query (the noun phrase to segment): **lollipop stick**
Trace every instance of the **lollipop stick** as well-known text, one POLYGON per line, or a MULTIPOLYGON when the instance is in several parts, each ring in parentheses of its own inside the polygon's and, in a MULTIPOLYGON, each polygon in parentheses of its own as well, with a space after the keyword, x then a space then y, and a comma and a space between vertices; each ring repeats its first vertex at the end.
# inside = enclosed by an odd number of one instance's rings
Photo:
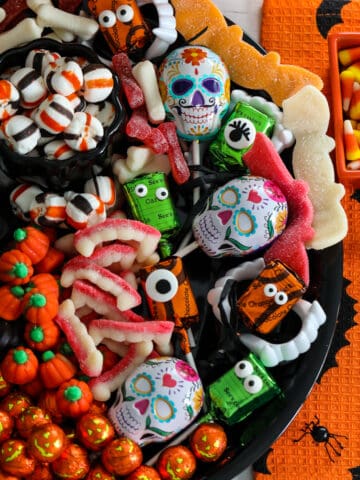
POLYGON ((174 253, 174 256, 177 256, 182 258, 189 254, 198 248, 198 243, 195 241, 192 242, 184 247, 179 249, 178 251, 174 253))
MULTIPOLYGON (((194 140, 192 143, 192 165, 199 166, 200 166, 201 163, 200 158, 200 145, 199 140, 194 140)), ((199 200, 200 196, 200 187, 195 187, 193 193, 193 204, 194 204, 199 200)), ((194 171, 196 172, 193 172, 193 177, 194 179, 199 177, 199 172, 194 171)))

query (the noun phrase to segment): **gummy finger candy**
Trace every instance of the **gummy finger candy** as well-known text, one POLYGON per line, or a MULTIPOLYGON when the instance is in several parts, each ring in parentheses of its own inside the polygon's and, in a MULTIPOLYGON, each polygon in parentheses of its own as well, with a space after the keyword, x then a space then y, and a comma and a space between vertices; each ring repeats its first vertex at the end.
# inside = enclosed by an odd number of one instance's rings
POLYGON ((132 65, 127 53, 120 52, 115 54, 112 58, 113 67, 117 75, 119 76, 123 90, 129 105, 132 110, 139 108, 145 104, 145 100, 143 92, 133 75, 132 70, 132 65))

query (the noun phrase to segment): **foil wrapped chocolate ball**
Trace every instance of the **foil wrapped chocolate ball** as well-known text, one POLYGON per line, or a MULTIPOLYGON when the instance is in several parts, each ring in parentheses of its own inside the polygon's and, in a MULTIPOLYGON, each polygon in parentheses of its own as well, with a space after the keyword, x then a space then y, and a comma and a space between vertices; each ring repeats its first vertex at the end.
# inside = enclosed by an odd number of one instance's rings
POLYGON ((182 445, 177 445, 166 448, 159 456, 156 467, 160 474, 162 480, 172 480, 176 479, 185 480, 191 479, 196 469, 196 460, 194 454, 186 447, 182 445))
POLYGON ((89 413, 82 416, 78 421, 76 427, 76 435, 79 441, 88 449, 94 451, 100 451, 114 438, 115 432, 111 422, 103 415, 93 413, 89 413))
POLYGON ((204 462, 215 462, 221 457, 227 446, 227 436, 222 426, 216 423, 212 423, 208 422, 200 425, 193 433, 190 438, 190 447, 196 458, 204 462))
POLYGON ((120 476, 124 476, 128 475, 141 465, 143 458, 142 450, 140 448, 134 441, 124 436, 122 436, 114 440, 107 445, 103 451, 101 456, 102 462, 105 467, 109 472, 120 476))

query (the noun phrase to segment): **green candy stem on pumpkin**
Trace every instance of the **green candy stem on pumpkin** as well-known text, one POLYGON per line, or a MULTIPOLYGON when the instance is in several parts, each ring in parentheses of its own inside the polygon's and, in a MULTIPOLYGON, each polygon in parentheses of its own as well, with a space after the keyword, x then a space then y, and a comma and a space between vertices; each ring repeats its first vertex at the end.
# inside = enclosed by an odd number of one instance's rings
POLYGON ((27 238, 27 234, 26 230, 22 229, 23 228, 19 228, 15 230, 13 235, 14 239, 16 242, 20 242, 27 238))
POLYGON ((29 307, 33 307, 40 308, 45 307, 47 302, 46 299, 46 298, 43 294, 39 293, 34 293, 34 294, 30 296, 29 303, 29 307))
POLYGON ((10 273, 17 278, 26 278, 26 277, 28 274, 28 268, 26 264, 22 262, 17 262, 11 270, 10 273))
POLYGON ((82 392, 80 387, 74 385, 72 386, 67 387, 64 392, 64 397, 70 402, 75 402, 81 399, 82 397, 82 392))
POLYGON ((25 351, 20 349, 21 350, 15 350, 13 354, 13 359, 15 363, 19 365, 24 364, 28 361, 28 355, 25 351))
POLYGON ((50 350, 45 351, 42 355, 42 360, 45 362, 52 360, 55 356, 55 354, 50 350))
POLYGON ((43 341, 45 336, 44 337, 44 332, 42 327, 40 326, 35 326, 31 329, 30 336, 31 340, 37 343, 39 343, 43 341))
POLYGON ((22 298, 24 295, 24 289, 20 286, 14 286, 10 288, 11 293, 17 298, 22 298))

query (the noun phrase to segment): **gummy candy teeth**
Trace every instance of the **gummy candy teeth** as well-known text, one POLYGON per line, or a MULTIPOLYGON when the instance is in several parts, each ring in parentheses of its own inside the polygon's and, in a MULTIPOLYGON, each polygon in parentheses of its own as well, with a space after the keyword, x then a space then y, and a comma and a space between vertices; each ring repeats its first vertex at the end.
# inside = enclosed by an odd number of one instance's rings
POLYGON ((80 279, 87 280, 92 283, 99 286, 102 289, 110 293, 116 297, 116 303, 118 308, 123 311, 133 308, 141 303, 141 298, 137 291, 133 289, 130 285, 119 276, 100 266, 86 258, 78 256, 66 263, 61 274, 60 282, 63 287, 70 287, 76 280, 80 279))

